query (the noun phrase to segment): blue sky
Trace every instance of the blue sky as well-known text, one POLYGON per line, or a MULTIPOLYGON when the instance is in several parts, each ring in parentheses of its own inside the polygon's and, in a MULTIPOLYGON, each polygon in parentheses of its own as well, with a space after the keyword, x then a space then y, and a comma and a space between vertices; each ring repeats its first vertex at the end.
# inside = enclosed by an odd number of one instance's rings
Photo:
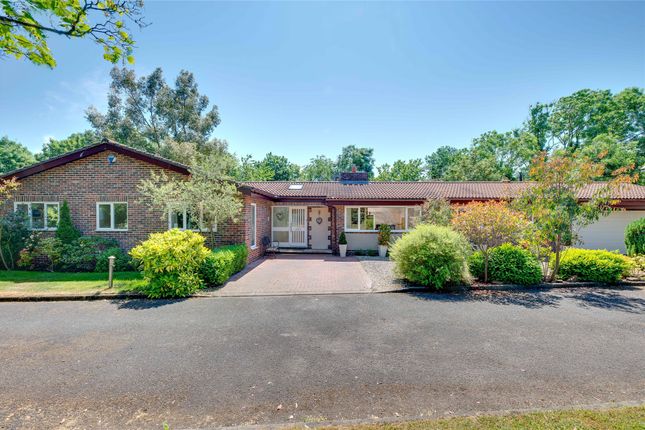
MULTIPOLYGON (((233 152, 263 157, 269 150, 303 164, 318 153, 335 157, 344 145, 373 146, 378 163, 421 157, 444 145, 467 147, 472 138, 488 130, 506 131, 522 123, 532 102, 552 100, 582 88, 621 90, 629 86, 645 87, 645 3, 278 3, 162 2, 147 0, 145 13, 152 26, 133 32, 137 42, 135 71, 143 75, 160 66, 170 82, 182 68, 193 72, 202 91, 219 107, 222 121, 213 136, 227 139, 233 152)), ((87 41, 69 41, 52 37, 49 42, 59 65, 54 70, 11 59, 0 60, 0 135, 7 135, 37 151, 47 136, 59 138, 88 128, 83 111, 91 104, 104 111, 111 65, 102 60, 100 48, 87 41)))

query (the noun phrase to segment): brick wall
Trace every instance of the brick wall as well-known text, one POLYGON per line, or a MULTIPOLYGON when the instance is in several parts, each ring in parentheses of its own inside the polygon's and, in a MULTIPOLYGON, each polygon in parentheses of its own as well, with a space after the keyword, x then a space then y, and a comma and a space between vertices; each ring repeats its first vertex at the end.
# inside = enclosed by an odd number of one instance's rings
MULTIPOLYGON (((168 218, 162 218, 162 212, 152 211, 140 201, 140 195, 137 191, 137 186, 141 179, 150 177, 151 172, 159 174, 165 169, 121 154, 116 154, 116 163, 108 164, 107 157, 111 152, 105 151, 22 179, 18 190, 12 200, 8 202, 3 211, 13 210, 14 202, 36 202, 40 201, 59 202, 68 201, 72 219, 75 225, 84 234, 116 239, 124 249, 129 249, 142 240, 146 239, 150 233, 166 230, 168 226, 168 218), (96 231, 96 202, 128 202, 128 231, 96 231)), ((165 171, 170 176, 182 176, 177 172, 165 171)))

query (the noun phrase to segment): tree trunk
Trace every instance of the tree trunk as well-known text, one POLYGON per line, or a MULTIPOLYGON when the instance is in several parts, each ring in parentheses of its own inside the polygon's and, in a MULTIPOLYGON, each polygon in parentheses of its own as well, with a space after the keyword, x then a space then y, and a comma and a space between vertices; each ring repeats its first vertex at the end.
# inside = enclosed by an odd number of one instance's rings
POLYGON ((2 248, 2 228, 0 228, 0 259, 2 262, 2 263, 7 271, 10 270, 10 269, 5 259, 5 257, 2 248))
POLYGON ((488 281, 488 252, 484 253, 484 282, 487 283, 488 281))
POLYGON ((553 270, 549 279, 550 282, 554 282, 558 273, 559 269, 560 262, 561 246, 561 236, 559 233, 556 237, 555 248, 555 261, 553 270))

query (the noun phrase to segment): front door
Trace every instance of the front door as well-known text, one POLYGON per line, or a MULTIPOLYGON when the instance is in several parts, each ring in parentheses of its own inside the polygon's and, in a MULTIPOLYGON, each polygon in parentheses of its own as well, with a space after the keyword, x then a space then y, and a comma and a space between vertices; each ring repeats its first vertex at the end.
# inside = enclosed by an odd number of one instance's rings
POLYGON ((310 209, 311 213, 310 226, 311 224, 311 248, 317 250, 326 250, 330 249, 330 228, 329 211, 328 207, 322 206, 324 207, 313 207, 310 209))
POLYGON ((303 247, 307 247, 307 232, 306 207, 278 206, 272 207, 272 241, 277 242, 279 246, 284 247, 284 246, 303 247))

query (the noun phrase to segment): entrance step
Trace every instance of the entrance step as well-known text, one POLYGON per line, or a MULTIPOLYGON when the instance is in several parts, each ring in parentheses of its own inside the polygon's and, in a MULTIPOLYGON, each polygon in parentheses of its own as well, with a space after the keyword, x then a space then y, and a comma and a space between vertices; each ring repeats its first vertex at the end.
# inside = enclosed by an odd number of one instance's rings
POLYGON ((332 254, 332 250, 301 248, 279 248, 276 253, 281 254, 332 254))

